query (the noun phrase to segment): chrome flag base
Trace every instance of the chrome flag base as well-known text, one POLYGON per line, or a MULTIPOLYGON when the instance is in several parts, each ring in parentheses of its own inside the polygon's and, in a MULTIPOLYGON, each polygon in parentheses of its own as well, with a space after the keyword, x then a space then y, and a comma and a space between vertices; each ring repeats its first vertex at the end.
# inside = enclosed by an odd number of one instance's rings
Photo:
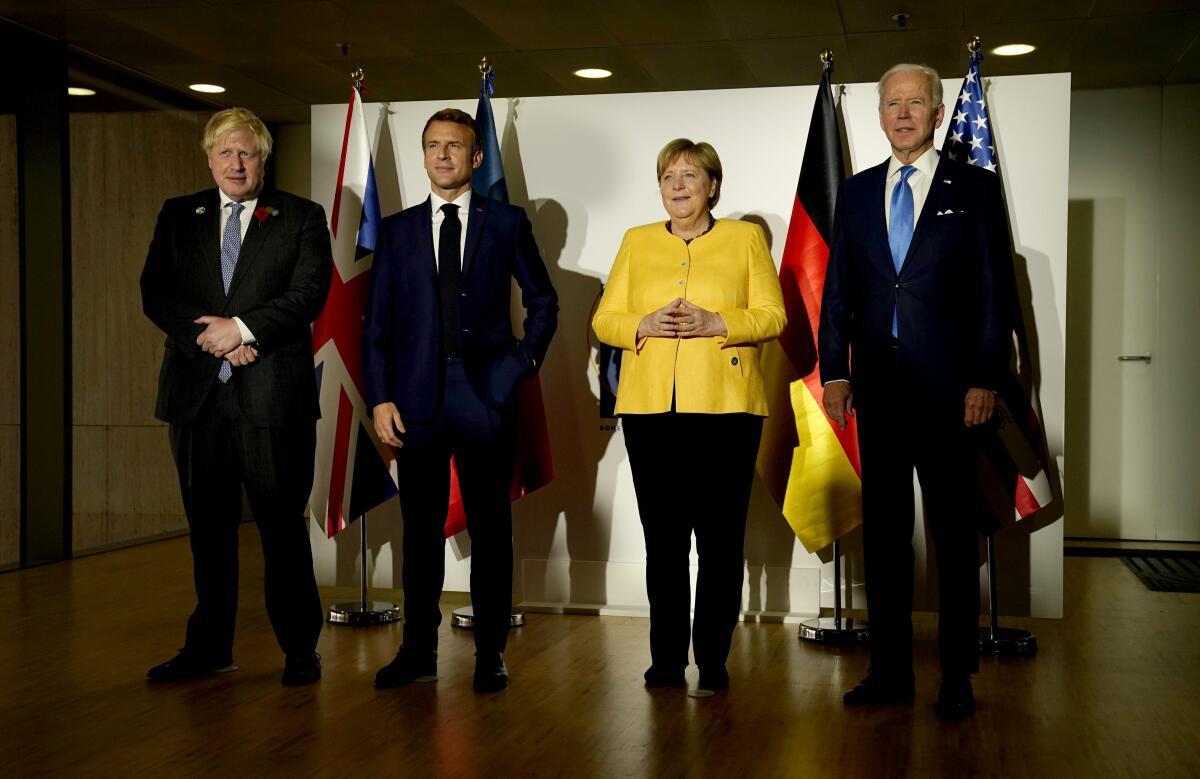
POLYGON ((369 601, 367 602, 340 603, 330 606, 328 621, 333 624, 342 624, 354 626, 360 626, 384 624, 402 620, 402 610, 400 606, 391 602, 369 601))
POLYGON ((1038 649, 1036 637, 1029 631, 1012 628, 986 627, 979 629, 979 651, 981 655, 1006 656, 1031 656, 1037 653, 1038 649))
POLYGON ((865 620, 851 618, 816 618, 800 622, 799 635, 800 639, 817 642, 828 643, 858 643, 867 641, 869 637, 869 626, 865 620))
MULTIPOLYGON (((454 628, 465 629, 472 629, 474 625, 474 613, 472 605, 453 610, 451 624, 454 628)), ((511 611, 510 622, 510 627, 520 627, 524 625, 526 621, 524 608, 519 607, 513 607, 511 611)))

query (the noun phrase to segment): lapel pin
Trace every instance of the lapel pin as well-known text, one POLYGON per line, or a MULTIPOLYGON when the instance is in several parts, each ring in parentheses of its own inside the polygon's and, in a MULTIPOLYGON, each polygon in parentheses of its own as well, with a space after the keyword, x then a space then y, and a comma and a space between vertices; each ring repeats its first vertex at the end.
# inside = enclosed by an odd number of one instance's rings
POLYGON ((203 215, 204 214, 206 210, 204 206, 200 206, 195 209, 195 214, 199 215, 203 215))
POLYGON ((951 180, 947 179, 943 179, 943 183, 949 185, 952 183, 951 180))

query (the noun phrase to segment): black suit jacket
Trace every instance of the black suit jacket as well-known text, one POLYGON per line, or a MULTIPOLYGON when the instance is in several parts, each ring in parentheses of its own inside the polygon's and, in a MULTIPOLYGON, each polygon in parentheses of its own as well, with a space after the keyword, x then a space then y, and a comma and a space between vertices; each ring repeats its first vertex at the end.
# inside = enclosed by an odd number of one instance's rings
POLYGON ((227 296, 221 279, 219 234, 220 200, 216 188, 166 201, 161 210, 141 278, 144 313, 167 335, 155 413, 158 419, 181 426, 190 423, 216 383, 221 360, 203 352, 194 342, 205 327, 192 322, 202 315, 239 316, 255 337, 259 356, 255 363, 234 369, 233 376, 241 411, 253 425, 276 426, 319 418, 312 354, 310 325, 324 305, 332 274, 331 245, 323 208, 310 201, 281 191, 263 190, 257 204, 262 219, 252 214, 227 296))
MULTIPOLYGON (((472 193, 462 265, 459 306, 461 356, 471 385, 483 401, 496 408, 509 404, 521 381, 538 370, 557 326, 558 300, 535 242, 529 220, 521 208, 472 193), (515 338, 511 323, 511 280, 517 279, 526 313, 523 339, 515 338)), ((366 399, 370 408, 385 402, 395 403, 405 421, 422 422, 432 417, 441 399, 440 303, 436 261, 433 253, 431 201, 427 200, 383 220, 378 236, 364 326, 364 370, 366 399)))
POLYGON ((997 174, 959 163, 940 158, 905 261, 899 273, 895 271, 889 247, 883 201, 888 162, 862 172, 842 182, 836 204, 834 230, 823 295, 818 342, 821 380, 851 379, 857 404, 866 406, 879 394, 890 391, 876 379, 891 361, 893 309, 897 310, 900 358, 917 385, 911 389, 960 412, 967 388, 997 389, 1007 369, 1012 342, 1013 276, 1007 218, 997 174))

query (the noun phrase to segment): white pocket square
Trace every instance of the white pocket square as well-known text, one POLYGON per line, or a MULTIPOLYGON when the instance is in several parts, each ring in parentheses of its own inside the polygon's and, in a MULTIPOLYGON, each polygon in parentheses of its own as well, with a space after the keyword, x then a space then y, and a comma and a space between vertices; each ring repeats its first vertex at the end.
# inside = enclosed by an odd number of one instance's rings
POLYGON ((938 216, 951 215, 955 212, 951 209, 947 209, 944 211, 939 211, 935 214, 938 216))

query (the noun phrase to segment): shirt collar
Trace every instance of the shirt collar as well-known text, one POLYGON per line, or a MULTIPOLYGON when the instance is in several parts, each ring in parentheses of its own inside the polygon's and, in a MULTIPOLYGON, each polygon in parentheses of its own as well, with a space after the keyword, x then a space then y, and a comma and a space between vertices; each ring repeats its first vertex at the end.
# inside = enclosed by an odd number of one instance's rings
POLYGON ((436 215, 440 210, 442 206, 448 203, 453 203, 459 207, 459 213, 462 214, 466 212, 469 206, 472 194, 472 190, 469 188, 453 201, 448 201, 433 192, 430 193, 432 212, 436 215))
MULTIPOLYGON (((928 179, 932 180, 939 160, 939 156, 936 147, 931 146, 911 164, 928 179)), ((906 163, 901 163, 894 155, 889 158, 887 178, 890 180, 898 175, 899 170, 906 163)))
MULTIPOLYGON (((220 202, 220 209, 224 210, 229 202, 236 202, 218 187, 218 191, 220 202)), ((258 197, 257 194, 254 198, 238 201, 248 210, 253 212, 256 207, 258 197)))

